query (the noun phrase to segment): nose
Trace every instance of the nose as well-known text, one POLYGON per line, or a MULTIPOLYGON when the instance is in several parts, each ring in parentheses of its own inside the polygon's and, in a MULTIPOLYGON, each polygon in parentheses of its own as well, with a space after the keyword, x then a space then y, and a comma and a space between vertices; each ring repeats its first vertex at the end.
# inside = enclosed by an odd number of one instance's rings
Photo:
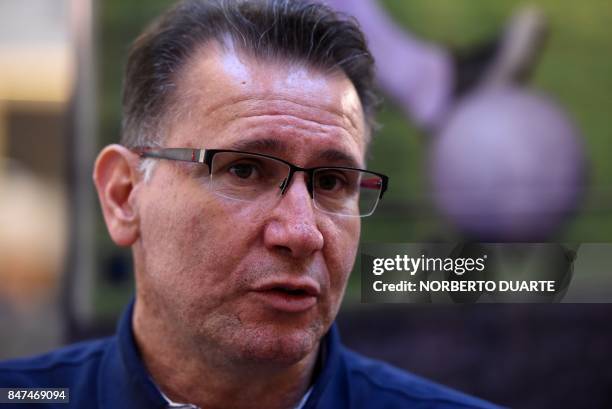
POLYGON ((264 242, 266 247, 272 251, 279 252, 294 258, 306 258, 323 248, 324 239, 317 223, 316 215, 313 203, 305 182, 304 174, 300 172, 295 174, 291 183, 280 198, 278 203, 270 212, 264 231, 264 242))

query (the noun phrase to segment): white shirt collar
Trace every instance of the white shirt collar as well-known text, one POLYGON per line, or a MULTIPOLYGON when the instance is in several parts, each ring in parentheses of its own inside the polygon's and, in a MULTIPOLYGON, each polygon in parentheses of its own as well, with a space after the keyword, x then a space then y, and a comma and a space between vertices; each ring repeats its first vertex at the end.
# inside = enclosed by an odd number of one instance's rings
MULTIPOLYGON (((167 404, 167 409, 202 409, 197 406, 193 404, 175 402, 165 395, 152 379, 151 380, 154 385, 165 400, 167 404)), ((303 409, 311 393, 313 388, 312 389, 312 385, 306 392, 298 404, 293 409, 303 409)))

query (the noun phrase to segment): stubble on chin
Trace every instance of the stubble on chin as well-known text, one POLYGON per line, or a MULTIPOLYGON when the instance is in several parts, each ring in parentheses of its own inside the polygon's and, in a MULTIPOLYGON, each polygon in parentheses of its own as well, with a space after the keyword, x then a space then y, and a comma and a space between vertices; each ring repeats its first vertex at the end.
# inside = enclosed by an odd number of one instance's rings
POLYGON ((248 322, 239 314, 231 316, 223 316, 212 318, 198 328, 191 327, 197 332, 193 337, 201 340, 199 346, 202 353, 207 354, 212 354, 226 362, 243 365, 286 366, 296 364, 316 352, 321 338, 325 330, 324 325, 318 322, 309 323, 301 326, 287 324, 287 320, 279 321, 248 322))

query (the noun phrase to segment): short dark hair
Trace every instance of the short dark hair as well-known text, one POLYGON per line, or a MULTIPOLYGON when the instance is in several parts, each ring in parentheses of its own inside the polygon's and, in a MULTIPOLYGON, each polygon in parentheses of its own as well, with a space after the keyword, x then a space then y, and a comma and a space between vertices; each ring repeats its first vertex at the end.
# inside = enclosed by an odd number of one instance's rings
POLYGON ((123 114, 121 144, 129 147, 149 145, 161 139, 162 120, 169 110, 175 86, 176 76, 196 50, 214 39, 223 45, 225 37, 231 39, 234 46, 259 58, 279 57, 306 63, 314 67, 332 70, 339 69, 351 80, 360 98, 369 131, 374 125, 374 115, 378 99, 374 87, 374 60, 367 47, 366 40, 357 23, 353 18, 343 15, 320 3, 304 0, 183 0, 161 16, 136 39, 129 52, 123 91, 123 114))

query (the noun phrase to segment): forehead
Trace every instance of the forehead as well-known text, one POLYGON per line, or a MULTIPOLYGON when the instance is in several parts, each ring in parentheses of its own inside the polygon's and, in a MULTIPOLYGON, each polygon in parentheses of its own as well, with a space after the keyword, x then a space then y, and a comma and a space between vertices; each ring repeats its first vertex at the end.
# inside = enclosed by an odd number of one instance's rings
POLYGON ((302 64, 279 59, 262 59, 247 55, 232 48, 213 42, 203 47, 194 54, 176 79, 175 104, 178 114, 170 132, 169 139, 174 144, 183 143, 210 148, 221 148, 234 145, 242 139, 259 138, 277 139, 285 145, 320 146, 324 145, 342 149, 362 159, 366 142, 366 128, 361 104, 353 84, 343 73, 336 71, 325 71, 302 64))

